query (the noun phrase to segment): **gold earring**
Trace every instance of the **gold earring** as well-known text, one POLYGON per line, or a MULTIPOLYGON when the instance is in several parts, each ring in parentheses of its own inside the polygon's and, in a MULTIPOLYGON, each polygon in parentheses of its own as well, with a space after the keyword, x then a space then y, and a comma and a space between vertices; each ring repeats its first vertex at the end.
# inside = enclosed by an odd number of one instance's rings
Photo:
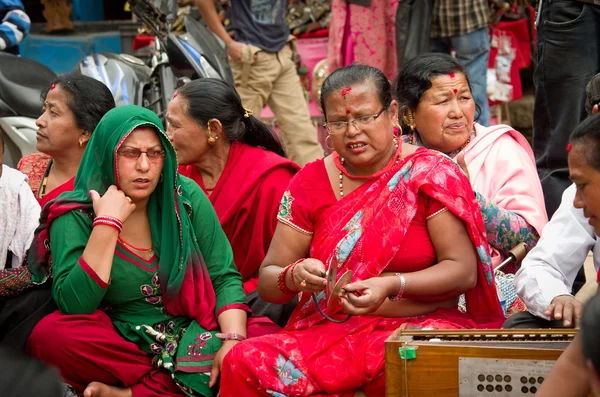
POLYGON ((326 148, 333 151, 334 149, 334 147, 330 147, 327 143, 327 139, 330 139, 332 145, 333 145, 331 136, 329 133, 325 139, 325 144, 326 148))
POLYGON ((212 137, 210 124, 209 122, 208 127, 208 136, 209 134, 208 143, 211 147, 212 146, 215 144, 218 138, 219 137, 213 136, 212 137))
POLYGON ((79 147, 83 147, 83 142, 81 141, 79 141, 79 147))

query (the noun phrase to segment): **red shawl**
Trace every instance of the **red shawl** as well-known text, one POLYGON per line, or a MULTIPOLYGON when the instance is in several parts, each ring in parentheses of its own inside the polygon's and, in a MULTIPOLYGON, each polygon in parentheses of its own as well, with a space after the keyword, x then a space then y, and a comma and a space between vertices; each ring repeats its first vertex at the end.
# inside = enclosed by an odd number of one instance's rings
MULTIPOLYGON (((277 222, 277 216, 280 200, 292 177, 300 169, 295 163, 271 152, 236 141, 232 143, 225 168, 209 198, 219 219, 221 225, 232 247, 236 265, 242 276, 245 292, 248 293, 256 289, 258 279, 257 272, 268 250, 277 222)), ((194 165, 185 165, 179 167, 180 174, 191 178, 206 192, 202 177, 194 165)))
MULTIPOLYGON (((353 281, 363 280, 379 275, 396 255, 406 231, 417 211, 417 194, 419 190, 439 201, 464 222, 471 240, 478 253, 478 279, 476 287, 466 293, 467 316, 476 325, 498 326, 504 318, 495 287, 485 231, 478 205, 469 182, 450 158, 440 153, 421 148, 388 170, 374 182, 365 184, 322 213, 324 227, 315 229, 310 252, 312 257, 320 260, 327 265, 338 266, 338 276, 347 270, 354 270, 353 281)), ((327 321, 316 310, 309 294, 304 293, 285 330, 302 330, 327 321)), ((343 330, 346 326, 355 327, 362 321, 367 325, 378 318, 363 316, 344 324, 332 324, 339 334, 352 333, 351 329, 343 330)), ((327 310, 323 292, 319 295, 321 308, 331 316, 336 312, 327 310)), ((396 327, 408 319, 382 319, 396 327)))

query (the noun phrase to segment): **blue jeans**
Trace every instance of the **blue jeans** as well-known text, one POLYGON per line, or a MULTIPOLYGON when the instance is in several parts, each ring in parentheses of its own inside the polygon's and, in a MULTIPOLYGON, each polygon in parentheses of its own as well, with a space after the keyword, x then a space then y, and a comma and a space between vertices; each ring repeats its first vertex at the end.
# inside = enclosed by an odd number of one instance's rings
POLYGON ((533 146, 539 175, 541 180, 548 215, 550 218, 560 204, 562 193, 570 185, 566 147, 573 129, 586 117, 584 106, 585 102, 585 87, 591 78, 600 71, 600 6, 593 5, 571 0, 544 0, 537 35, 537 67, 533 76, 536 89, 533 119, 533 146))
POLYGON ((488 28, 483 28, 467 34, 459 36, 440 38, 433 38, 431 41, 431 51, 449 53, 454 50, 456 58, 465 67, 471 85, 473 97, 476 103, 480 108, 481 112, 478 121, 482 125, 489 126, 489 108, 487 94, 487 73, 490 48, 490 40, 488 32, 488 28))

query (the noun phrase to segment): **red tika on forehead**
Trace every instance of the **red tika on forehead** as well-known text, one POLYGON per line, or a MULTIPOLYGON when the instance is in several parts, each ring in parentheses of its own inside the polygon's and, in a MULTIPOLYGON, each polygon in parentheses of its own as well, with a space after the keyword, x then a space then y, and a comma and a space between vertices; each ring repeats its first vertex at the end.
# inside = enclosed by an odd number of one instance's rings
POLYGON ((175 99, 178 95, 178 91, 176 91, 173 96, 172 99, 175 99))
POLYGON ((455 88, 454 87, 453 91, 455 94, 459 91, 455 88))
POLYGON ((346 109, 346 114, 349 115, 351 113, 349 109, 346 109))
POLYGON ((455 77, 455 73, 454 72, 450 72, 449 75, 450 78, 454 78, 455 77))
POLYGON ((570 152, 572 148, 572 144, 568 143, 570 144, 567 144, 566 149, 567 152, 570 152))
POLYGON ((50 88, 50 90, 54 90, 56 88, 56 84, 52 84, 50 88))
POLYGON ((347 87, 345 88, 341 91, 341 95, 346 99, 346 95, 351 92, 352 88, 351 87, 347 87))

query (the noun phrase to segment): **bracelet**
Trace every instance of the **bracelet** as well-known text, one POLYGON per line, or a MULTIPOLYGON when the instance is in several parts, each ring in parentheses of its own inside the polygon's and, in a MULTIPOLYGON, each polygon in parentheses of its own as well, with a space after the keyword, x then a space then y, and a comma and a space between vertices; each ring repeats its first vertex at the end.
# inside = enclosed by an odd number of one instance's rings
POLYGON ((242 341, 246 339, 246 337, 238 333, 232 332, 234 333, 216 333, 215 336, 220 339, 224 341, 227 340, 233 340, 242 341))
POLYGON ((94 227, 98 225, 102 225, 111 227, 115 229, 120 233, 122 229, 123 225, 122 221, 117 218, 112 217, 108 216, 97 216, 94 220, 92 226, 94 227))
POLYGON ((390 301, 397 301, 401 299, 405 291, 406 287, 406 281, 404 276, 400 273, 395 273, 395 276, 399 277, 401 284, 399 291, 397 295, 388 297, 390 301))
POLYGON ((290 272, 292 284, 295 286, 296 285, 294 277, 294 272, 296 265, 306 259, 304 258, 302 258, 293 263, 289 266, 290 268, 289 270, 290 272))
POLYGON ((292 282, 294 281, 293 278, 293 270, 296 265, 300 262, 304 260, 304 258, 303 258, 287 266, 279 273, 277 281, 277 285, 280 291, 286 295, 295 295, 298 293, 288 288, 285 282, 285 277, 287 272, 291 269, 292 271, 292 282))

